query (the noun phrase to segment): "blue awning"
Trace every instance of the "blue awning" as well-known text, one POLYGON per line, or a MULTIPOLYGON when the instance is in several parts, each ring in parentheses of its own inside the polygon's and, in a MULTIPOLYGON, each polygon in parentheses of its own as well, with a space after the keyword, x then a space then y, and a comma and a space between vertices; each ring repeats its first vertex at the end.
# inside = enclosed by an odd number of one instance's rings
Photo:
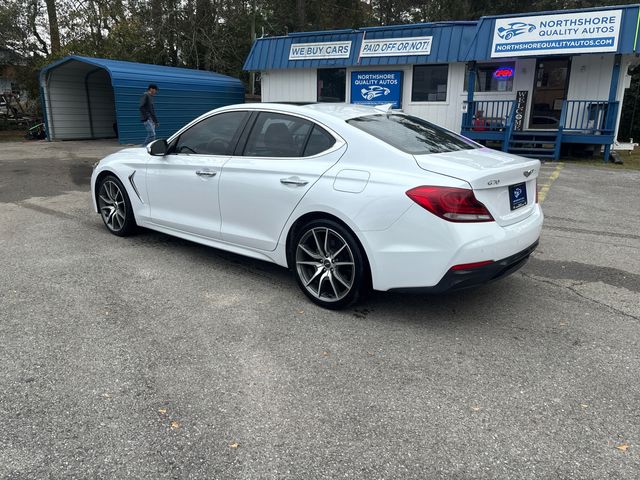
POLYGON ((628 54, 640 52, 638 33, 640 25, 640 4, 622 6, 540 12, 483 17, 477 21, 427 23, 363 28, 351 30, 338 30, 318 32, 301 32, 279 37, 263 38, 256 40, 244 65, 244 70, 257 71, 297 68, 317 68, 417 64, 483 61, 491 59, 494 31, 497 19, 514 18, 529 16, 551 15, 618 10, 622 12, 617 48, 613 53, 628 54), (361 47, 364 40, 399 39, 431 36, 431 49, 429 54, 388 56, 361 56, 361 47), (335 43, 336 42, 351 42, 350 54, 345 58, 290 59, 291 46, 297 44, 335 43))

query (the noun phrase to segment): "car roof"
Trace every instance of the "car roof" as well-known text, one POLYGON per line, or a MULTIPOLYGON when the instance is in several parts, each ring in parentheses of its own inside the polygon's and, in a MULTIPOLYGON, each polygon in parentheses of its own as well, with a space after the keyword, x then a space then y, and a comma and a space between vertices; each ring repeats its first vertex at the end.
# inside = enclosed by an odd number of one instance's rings
POLYGON ((271 110, 309 115, 313 117, 318 115, 322 116, 327 115, 337 119, 345 121, 353 118, 379 114, 388 112, 391 108, 391 104, 380 105, 374 106, 358 105, 343 103, 317 103, 303 104, 281 103, 246 103, 232 106, 234 109, 271 110))

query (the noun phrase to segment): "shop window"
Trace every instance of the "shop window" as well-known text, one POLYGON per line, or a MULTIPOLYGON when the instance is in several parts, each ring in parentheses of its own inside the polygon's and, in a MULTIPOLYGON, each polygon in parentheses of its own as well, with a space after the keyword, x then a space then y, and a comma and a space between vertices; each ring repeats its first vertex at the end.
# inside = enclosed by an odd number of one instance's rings
MULTIPOLYGON (((515 75, 515 62, 504 62, 497 64, 483 64, 476 65, 474 92, 511 92, 513 89, 513 82, 515 75)), ((464 91, 468 91, 469 68, 465 69, 465 76, 464 91)))
POLYGON ((346 82, 346 69, 342 68, 337 68, 333 69, 317 69, 317 102, 345 102, 346 82))
POLYGON ((448 65, 415 65, 413 71, 412 101, 417 102, 425 101, 434 102, 440 102, 448 100, 447 99, 448 65))

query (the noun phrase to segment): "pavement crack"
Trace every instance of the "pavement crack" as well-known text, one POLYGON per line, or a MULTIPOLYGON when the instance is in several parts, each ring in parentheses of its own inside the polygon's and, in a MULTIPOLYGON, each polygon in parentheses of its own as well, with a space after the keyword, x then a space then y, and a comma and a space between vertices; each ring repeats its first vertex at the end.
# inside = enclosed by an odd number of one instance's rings
POLYGON ((640 322, 640 317, 635 316, 612 306, 603 302, 583 294, 575 289, 576 286, 583 285, 588 282, 582 282, 568 286, 553 281, 553 280, 540 277, 523 272, 519 272, 524 276, 533 280, 536 280, 547 284, 565 289, 586 300, 611 310, 616 313, 640 322))
POLYGON ((531 273, 545 278, 562 279, 572 282, 585 282, 589 283, 600 282, 616 287, 621 287, 633 292, 640 292, 640 275, 632 272, 613 267, 608 267, 566 260, 562 261, 552 260, 545 260, 536 256, 530 259, 527 265, 527 271, 531 273))
POLYGON ((78 218, 69 214, 46 207, 41 206, 30 203, 23 201, 13 203, 18 206, 29 209, 42 213, 60 218, 68 219, 73 220, 78 220, 78 218))
POLYGON ((578 233, 583 234, 600 236, 607 237, 627 239, 640 240, 640 235, 607 231, 585 229, 583 228, 570 227, 557 225, 545 224, 544 229, 557 230, 565 232, 578 233))

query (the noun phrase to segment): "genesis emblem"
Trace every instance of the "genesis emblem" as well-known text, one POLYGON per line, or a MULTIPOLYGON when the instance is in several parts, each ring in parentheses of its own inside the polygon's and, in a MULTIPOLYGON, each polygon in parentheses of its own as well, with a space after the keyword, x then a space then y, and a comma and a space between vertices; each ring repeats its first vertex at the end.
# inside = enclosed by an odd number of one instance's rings
POLYGON ((529 169, 531 170, 524 171, 523 174, 525 177, 529 177, 535 170, 533 169, 529 169))

